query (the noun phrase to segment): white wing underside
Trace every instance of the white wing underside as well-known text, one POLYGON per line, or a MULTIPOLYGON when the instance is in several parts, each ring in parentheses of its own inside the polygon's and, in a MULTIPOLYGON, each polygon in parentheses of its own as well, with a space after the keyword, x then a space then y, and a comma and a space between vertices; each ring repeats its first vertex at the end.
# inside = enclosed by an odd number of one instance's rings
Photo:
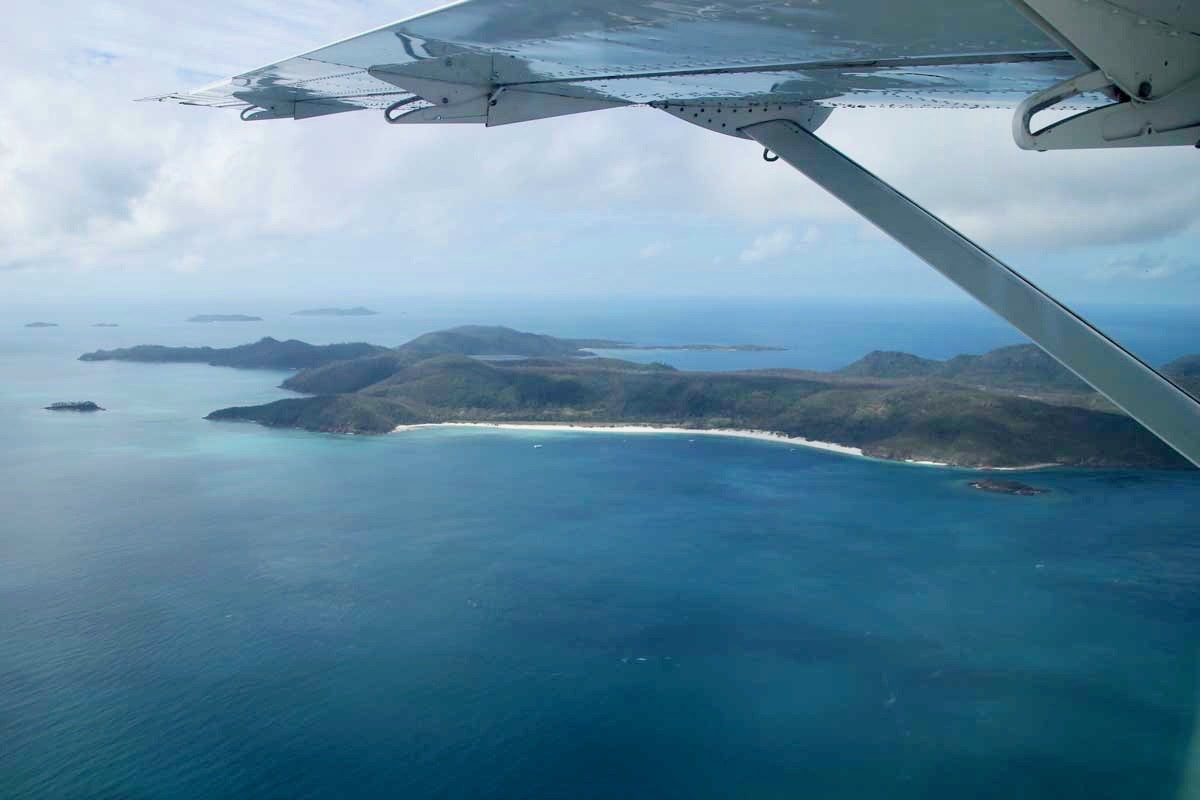
MULTIPOLYGON (((193 90, 148 99, 242 110, 247 119, 303 118, 363 109, 383 109, 414 95, 430 95, 403 85, 405 74, 447 79, 444 73, 458 71, 455 80, 617 105, 662 102, 725 100, 881 107, 1012 107, 1025 97, 1079 72, 1079 62, 1004 0, 941 0, 796 0, 790 3, 747 0, 694 0, 602 2, 595 0, 466 0, 193 90)), ((414 98, 415 107, 431 105, 414 98)))

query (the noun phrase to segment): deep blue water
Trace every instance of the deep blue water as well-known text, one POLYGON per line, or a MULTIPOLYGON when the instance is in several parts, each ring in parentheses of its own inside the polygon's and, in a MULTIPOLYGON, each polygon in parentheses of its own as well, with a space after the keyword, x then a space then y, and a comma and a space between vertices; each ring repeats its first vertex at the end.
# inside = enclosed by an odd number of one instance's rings
MULTIPOLYGON (((0 328, 0 798, 635 797, 1177 797, 1192 740, 1200 637, 1200 477, 1192 473, 1053 470, 1026 477, 1053 492, 1037 498, 988 495, 965 487, 971 472, 879 463, 766 443, 689 437, 441 430, 374 438, 327 436, 202 421, 212 408, 284 397, 279 373, 188 366, 74 362, 83 349, 141 342, 234 343, 265 334, 396 342, 442 323, 488 320, 559 333, 686 341, 772 341, 759 330, 802 341, 803 325, 777 306, 671 327, 645 310, 531 308, 454 318, 452 309, 423 309, 410 319, 276 320, 254 328, 185 325, 166 312, 110 330, 0 328), (111 410, 86 416, 42 412, 42 404, 90 398, 111 410)), ((936 324, 925 314, 906 333, 877 323, 783 355, 775 363, 816 367, 881 346, 945 355, 1008 335, 968 313, 936 324)), ((1159 361, 1187 352, 1181 326, 1126 318, 1126 338, 1159 361)), ((680 353, 720 369, 741 355, 680 353)))

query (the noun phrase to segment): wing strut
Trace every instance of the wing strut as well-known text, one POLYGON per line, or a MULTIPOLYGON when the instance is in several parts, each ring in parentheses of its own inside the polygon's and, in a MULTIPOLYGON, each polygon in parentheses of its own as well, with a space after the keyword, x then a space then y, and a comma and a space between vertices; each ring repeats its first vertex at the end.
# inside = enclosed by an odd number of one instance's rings
POLYGON ((747 125, 739 130, 823 187, 1034 341, 1037 345, 1193 463, 1200 467, 1200 402, 1011 268, 805 128, 784 119, 747 125))

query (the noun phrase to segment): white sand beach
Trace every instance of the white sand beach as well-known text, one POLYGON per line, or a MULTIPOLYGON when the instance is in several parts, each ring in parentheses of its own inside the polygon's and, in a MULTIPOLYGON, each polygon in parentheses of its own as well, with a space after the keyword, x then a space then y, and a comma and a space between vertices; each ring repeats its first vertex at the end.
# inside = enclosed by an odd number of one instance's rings
POLYGON ((848 455, 863 457, 863 451, 859 448, 795 437, 769 431, 736 429, 695 429, 679 427, 644 425, 617 425, 556 423, 492 423, 488 422, 468 423, 448 422, 397 426, 392 432, 401 432, 429 428, 463 428, 467 427, 530 431, 561 432, 583 432, 637 434, 672 434, 694 436, 717 436, 752 439, 812 448, 848 455))
POLYGON ((1060 464, 1049 462, 1029 465, 1010 467, 980 467, 979 469, 990 471, 1027 471, 1047 469, 1063 466, 1060 464))
POLYGON ((626 434, 669 434, 693 436, 717 436, 757 440, 821 450, 845 455, 916 466, 941 467, 998 471, 1020 471, 1041 469, 1060 466, 1056 464, 1040 464, 1010 467, 961 467, 940 461, 908 459, 901 461, 874 458, 865 455, 861 448, 807 439, 764 430, 715 428, 711 429, 697 429, 667 426, 643 425, 617 425, 570 423, 518 422, 447 422, 399 425, 391 432, 396 433, 423 429, 446 428, 485 428, 520 431, 617 433, 626 434))

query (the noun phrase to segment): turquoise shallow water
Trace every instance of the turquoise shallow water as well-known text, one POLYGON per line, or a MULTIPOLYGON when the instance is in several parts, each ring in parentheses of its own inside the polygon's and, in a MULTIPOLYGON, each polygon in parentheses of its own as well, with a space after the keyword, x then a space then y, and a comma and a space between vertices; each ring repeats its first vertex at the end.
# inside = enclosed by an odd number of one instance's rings
POLYGON ((1053 492, 1032 498, 987 495, 965 487, 968 472, 883 464, 762 442, 671 437, 433 429, 380 438, 324 436, 202 421, 212 407, 283 397, 278 374, 178 365, 84 364, 70 360, 76 334, 51 331, 57 338, 6 338, 1 352, 0 509, 0 796, 17 798, 432 797, 1176 797, 1191 737, 1200 639, 1200 477, 1193 473, 1041 472, 1025 478, 1053 492), (42 413, 45 401, 91 398, 112 410, 88 416, 42 413))

